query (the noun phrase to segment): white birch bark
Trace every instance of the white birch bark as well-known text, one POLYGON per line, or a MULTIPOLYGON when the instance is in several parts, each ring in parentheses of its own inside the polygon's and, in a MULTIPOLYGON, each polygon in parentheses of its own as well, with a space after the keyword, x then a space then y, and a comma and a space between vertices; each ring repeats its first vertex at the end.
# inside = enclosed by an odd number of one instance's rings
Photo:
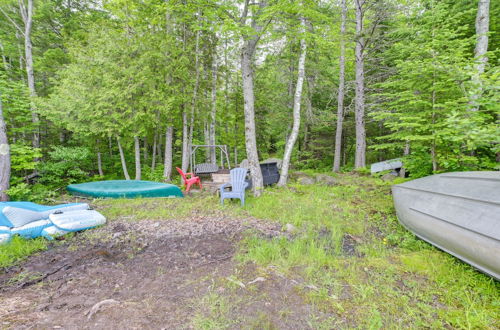
POLYGON ((6 128, 6 124, 3 116, 2 97, 0 92, 0 201, 8 201, 9 198, 6 192, 9 188, 10 184, 11 165, 10 158, 10 147, 8 141, 6 128))
POLYGON ((365 41, 363 35, 363 6, 366 0, 355 0, 356 12, 356 38, 355 55, 356 63, 355 67, 356 77, 355 110, 356 136, 355 168, 365 167, 366 163, 366 138, 364 114, 365 110, 364 87, 364 51, 365 41))
POLYGON ((138 136, 134 136, 135 154, 135 180, 141 180, 141 164, 140 145, 140 141, 138 136))
MULTIPOLYGON (((215 53, 212 65, 212 81, 211 100, 212 104, 211 105, 210 120, 208 129, 209 141, 208 141, 210 145, 215 145, 216 141, 215 135, 216 121, 217 103, 216 105, 217 97, 217 72, 218 68, 217 63, 215 57, 215 53)), ((215 164, 216 162, 216 152, 215 148, 210 148, 209 155, 210 163, 215 164)))
POLYGON ((339 172, 340 168, 342 151, 342 133, 343 129, 344 109, 345 78, 345 35, 346 27, 347 11, 346 0, 341 0, 341 12, 342 10, 341 19, 340 42, 339 74, 338 101, 336 130, 335 141, 334 159, 333 168, 333 172, 339 172))
POLYGON ((476 34, 476 42, 474 54, 476 64, 475 65, 475 71, 472 78, 474 92, 471 97, 472 111, 477 111, 479 108, 478 100, 481 96, 482 92, 482 86, 481 75, 484 73, 486 64, 488 60, 486 54, 488 50, 489 15, 490 0, 478 0, 478 7, 475 24, 476 34))
POLYGON ((300 119, 301 103, 303 84, 305 73, 305 64, 307 48, 305 37, 305 33, 306 27, 305 18, 301 16, 301 30, 302 36, 300 42, 300 53, 298 67, 298 74, 295 92, 294 94, 293 113, 293 124, 291 133, 286 143, 280 178, 277 186, 285 186, 287 183, 291 156, 295 143, 297 139, 300 127, 300 119))
POLYGON ((183 172, 187 172, 187 171, 189 164, 189 159, 190 153, 189 148, 189 140, 188 136, 189 132, 188 126, 187 115, 186 111, 183 111, 182 116, 182 159, 181 168, 183 172))
POLYGON ((130 180, 130 177, 127 168, 126 161, 124 155, 123 149, 121 145, 120 140, 121 139, 117 138, 117 143, 119 151, 121 163, 124 175, 126 180, 130 180))
POLYGON ((200 51, 199 47, 200 41, 200 30, 196 31, 195 52, 195 85, 193 90, 193 94, 191 107, 188 142, 187 157, 187 162, 186 171, 189 166, 191 149, 193 137, 194 127, 194 119, 196 111, 197 102, 200 79, 199 56, 200 51))
POLYGON ((173 134, 173 126, 169 125, 166 130, 165 139, 164 165, 164 171, 163 176, 165 181, 171 181, 172 165, 172 156, 173 134))
MULTIPOLYGON (((245 140, 246 150, 250 173, 252 178, 252 189, 254 196, 258 197, 262 194, 263 186, 263 179, 259 161, 256 138, 255 119, 255 111, 254 107, 255 101, 254 91, 253 72, 252 65, 257 44, 260 38, 259 33, 262 32, 262 27, 258 24, 253 16, 251 24, 255 34, 251 36, 244 35, 241 56, 241 62, 242 82, 244 102, 245 130, 245 140)), ((246 14, 248 9, 249 1, 247 0, 245 3, 244 15, 241 17, 244 24, 246 20, 246 14)), ((265 6, 265 2, 259 2, 260 10, 265 6)))
MULTIPOLYGON (((35 85, 35 80, 33 63, 32 48, 31 34, 32 30, 33 16, 33 0, 28 0, 27 8, 25 5, 23 0, 18 0, 21 15, 24 25, 25 56, 26 69, 27 75, 28 86, 30 91, 30 96, 33 98, 37 96, 35 85)), ((40 148, 40 135, 38 126, 39 118, 32 99, 31 105, 32 121, 35 127, 34 128, 33 140, 32 144, 34 148, 40 148)))
MULTIPOLYGON (((203 125, 204 143, 204 144, 208 145, 210 144, 209 125, 207 119, 204 119, 203 125)), ((207 148, 205 151, 205 157, 209 162, 210 158, 210 148, 207 148)))

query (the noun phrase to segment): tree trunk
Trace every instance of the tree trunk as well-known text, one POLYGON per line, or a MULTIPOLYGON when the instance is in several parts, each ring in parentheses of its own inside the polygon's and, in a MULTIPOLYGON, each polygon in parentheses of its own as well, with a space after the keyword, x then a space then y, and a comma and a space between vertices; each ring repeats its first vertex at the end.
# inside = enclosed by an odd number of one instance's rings
POLYGON ((141 168, 140 141, 138 136, 134 136, 135 152, 135 180, 141 180, 141 168))
POLYGON ((102 167, 101 152, 99 151, 97 152, 97 156, 98 170, 99 176, 104 176, 102 167))
POLYGON ((342 149, 342 133, 343 129, 344 109, 345 77, 345 40, 344 40, 346 28, 347 11, 346 0, 341 0, 341 8, 342 12, 341 16, 340 47, 339 72, 338 102, 336 131, 335 140, 334 162, 333 167, 333 172, 339 172, 340 168, 342 149))
POLYGON ((117 143, 119 150, 120 158, 124 175, 126 180, 130 180, 130 177, 128 172, 123 150, 119 138, 117 138, 117 143))
POLYGON ((109 136, 108 139, 108 146, 109 156, 112 157, 113 155, 112 140, 111 136, 109 136))
MULTIPOLYGON (((217 73, 218 67, 215 58, 215 54, 214 56, 212 67, 212 81, 211 100, 212 104, 211 105, 210 120, 208 129, 209 141, 209 145, 215 145, 216 141, 215 134, 216 123, 216 119, 217 103, 216 105, 217 97, 217 73)), ((210 163, 215 164, 216 162, 216 152, 215 148, 210 148, 209 159, 210 159, 210 163)))
POLYGON ((151 169, 154 171, 156 163, 156 152, 157 146, 158 130, 156 129, 155 131, 154 138, 152 154, 152 158, 151 169))
MULTIPOLYGON (((28 85, 30 92, 30 96, 33 98, 37 96, 35 85, 35 78, 34 73, 33 62, 32 47, 31 36, 33 17, 33 0, 28 0, 28 4, 27 9, 24 5, 24 1, 19 1, 20 10, 25 29, 24 30, 25 52, 25 58, 27 77, 28 85)), ((33 100, 31 100, 31 105, 32 121, 34 125, 34 129, 33 140, 32 144, 34 148, 40 148, 40 135, 38 126, 39 124, 39 119, 38 115, 34 106, 33 100)))
POLYGON ((188 143, 188 164, 185 170, 189 167, 190 157, 189 158, 193 139, 194 127, 194 119, 196 111, 197 102, 200 79, 199 56, 200 50, 199 51, 200 35, 200 30, 196 31, 195 54, 195 85, 193 90, 193 94, 191 106, 188 143))
POLYGON ((302 36, 300 42, 301 53, 300 54, 298 66, 298 75, 294 97, 293 112, 293 125, 291 133, 287 141, 283 158, 280 178, 277 186, 285 186, 287 183, 291 156, 295 143, 297 139, 300 127, 300 114, 301 106, 302 90, 305 73, 305 64, 307 48, 305 37, 305 30, 306 25, 304 17, 301 17, 301 30, 302 36))
POLYGON ((187 115, 186 111, 183 111, 182 116, 182 159, 181 168, 183 172, 187 172, 189 164, 190 151, 188 133, 188 128, 187 115))
POLYGON ((0 41, 0 50, 2 54, 2 60, 5 71, 5 72, 9 72, 10 70, 10 66, 5 55, 3 44, 0 41))
MULTIPOLYGON (((263 179, 259 161, 256 138, 255 119, 255 111, 254 107, 255 101, 254 93, 253 70, 252 66, 256 47, 260 37, 258 34, 262 31, 262 26, 258 25, 254 14, 251 24, 256 33, 251 36, 244 35, 241 57, 241 63, 242 81, 244 104, 245 130, 245 140, 246 150, 250 173, 252 178, 252 190, 255 197, 261 196, 263 188, 263 179)), ((266 3, 260 2, 259 6, 261 10, 266 3)), ((246 19, 246 16, 243 16, 243 23, 246 19)), ((246 7, 250 2, 247 0, 246 7)))
POLYGON ((10 149, 7 136, 6 125, 3 115, 2 96, 0 92, 0 201, 8 201, 9 198, 6 192, 9 188, 10 182, 11 167, 10 156, 10 149))
POLYGON ((472 78, 474 92, 471 97, 471 111, 477 111, 479 107, 478 101, 481 96, 483 91, 481 77, 485 70, 485 67, 488 60, 486 55, 488 48, 489 17, 489 12, 490 0, 478 0, 478 7, 475 24, 476 34, 476 44, 474 54, 476 64, 475 65, 475 71, 472 78))
MULTIPOLYGON (((410 153, 410 143, 407 139, 406 143, 405 141, 404 156, 408 156, 410 153)), ((403 166, 400 170, 400 174, 399 172, 400 177, 404 178, 406 175, 406 170, 403 163, 403 166)))
MULTIPOLYGON (((203 124, 204 143, 204 144, 209 145, 210 143, 209 128, 209 124, 207 120, 205 118, 203 124)), ((208 162, 210 160, 210 156, 211 148, 207 148, 205 151, 205 157, 208 162)))
POLYGON ((355 49, 356 65, 356 84, 355 107, 356 135, 355 169, 365 167, 366 163, 366 138, 364 114, 365 103, 364 96, 364 47, 365 43, 363 35, 363 11, 362 7, 364 4, 365 0, 355 0, 356 6, 356 45, 355 49))
POLYGON ((100 151, 100 146, 99 148, 100 142, 99 138, 96 142, 97 152, 97 163, 99 176, 103 176, 102 163, 102 153, 100 151))
POLYGON ((164 172, 163 176, 165 181, 171 181, 172 165, 172 156, 173 134, 173 127, 172 125, 168 125, 166 130, 165 139, 166 140, 165 145, 164 168, 164 172))
POLYGON ((258 157, 255 126, 254 96, 253 85, 253 72, 252 65, 253 51, 249 52, 248 45, 248 41, 242 52, 242 72, 243 88, 244 104, 245 126, 245 140, 247 156, 250 171, 252 178, 252 188, 254 196, 260 196, 263 188, 263 180, 258 157))

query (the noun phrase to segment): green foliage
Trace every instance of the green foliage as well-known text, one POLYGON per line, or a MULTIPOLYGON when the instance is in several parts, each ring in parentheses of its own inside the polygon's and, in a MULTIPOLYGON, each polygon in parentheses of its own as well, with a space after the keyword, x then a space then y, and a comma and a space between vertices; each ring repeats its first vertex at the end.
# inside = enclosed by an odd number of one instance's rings
POLYGON ((41 157, 42 155, 39 149, 36 149, 30 146, 23 145, 17 144, 10 144, 11 152, 11 168, 13 171, 14 175, 23 173, 34 170, 36 167, 36 159, 41 157))
POLYGON ((47 249, 48 242, 45 238, 41 238, 26 240, 16 235, 9 243, 0 246, 0 269, 11 266, 19 262, 35 252, 41 251, 47 249))
MULTIPOLYGON (((473 92, 470 81, 473 74, 473 60, 470 53, 474 40, 467 35, 469 31, 466 26, 459 24, 470 12, 470 8, 458 12, 446 2, 431 2, 428 9, 398 21, 399 25, 390 31, 391 37, 398 40, 384 53, 386 64, 394 66, 395 72, 388 79, 376 85, 382 90, 376 95, 382 101, 377 111, 372 113, 373 118, 380 121, 390 130, 390 134, 380 137, 384 143, 373 146, 374 150, 402 150, 405 143, 409 143, 412 153, 405 158, 409 168, 410 175, 416 177, 431 174, 433 162, 435 172, 490 169, 494 168, 495 141, 499 132, 496 120, 499 111, 490 105, 491 93, 482 93, 480 102, 483 106, 480 111, 471 111, 470 96, 467 91, 473 92)), ((485 77, 490 77, 495 71, 485 73, 485 77)), ((486 83, 487 89, 492 88, 486 83)))
POLYGON ((48 153, 49 159, 40 166, 40 178, 39 183, 52 187, 57 187, 59 188, 71 183, 87 181, 91 173, 92 167, 93 155, 90 150, 84 147, 53 147, 53 150, 48 153))
POLYGON ((9 198, 13 201, 28 201, 42 203, 52 202, 54 198, 60 194, 60 192, 49 186, 42 184, 35 184, 31 185, 24 182, 21 182, 16 184, 12 185, 8 191, 9 198))

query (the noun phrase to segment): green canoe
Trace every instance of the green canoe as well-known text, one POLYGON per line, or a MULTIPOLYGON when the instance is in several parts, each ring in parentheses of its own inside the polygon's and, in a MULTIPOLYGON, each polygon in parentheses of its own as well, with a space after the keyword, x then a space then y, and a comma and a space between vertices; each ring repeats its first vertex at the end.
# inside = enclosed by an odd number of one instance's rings
POLYGON ((175 185, 157 182, 136 180, 111 180, 107 181, 101 181, 67 185, 67 190, 74 195, 95 197, 96 198, 130 198, 153 197, 183 197, 181 190, 175 185))

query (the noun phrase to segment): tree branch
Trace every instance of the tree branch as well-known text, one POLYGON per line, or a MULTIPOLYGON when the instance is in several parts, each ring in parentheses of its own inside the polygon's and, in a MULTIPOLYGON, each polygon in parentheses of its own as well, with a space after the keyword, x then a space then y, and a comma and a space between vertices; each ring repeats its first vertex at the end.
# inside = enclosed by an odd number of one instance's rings
POLYGON ((4 16, 8 19, 19 32, 24 36, 24 32, 14 20, 10 18, 10 17, 0 6, 0 12, 2 12, 4 16))

